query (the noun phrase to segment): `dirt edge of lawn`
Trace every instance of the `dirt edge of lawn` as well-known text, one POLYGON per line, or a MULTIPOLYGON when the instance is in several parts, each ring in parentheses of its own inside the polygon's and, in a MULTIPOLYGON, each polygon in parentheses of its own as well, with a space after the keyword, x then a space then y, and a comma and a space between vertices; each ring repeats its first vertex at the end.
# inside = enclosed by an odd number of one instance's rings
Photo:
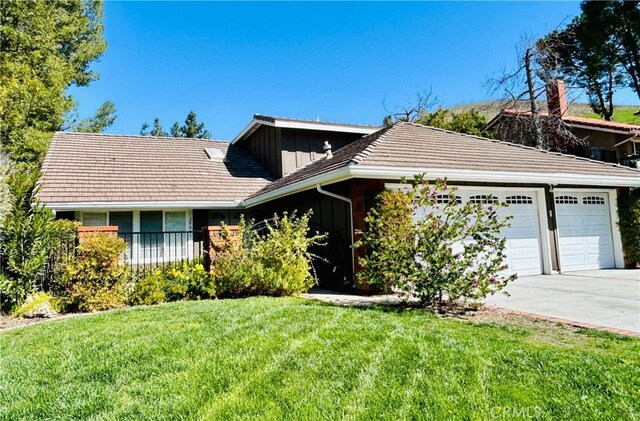
MULTIPOLYGON (((423 311, 441 318, 467 323, 496 325, 500 325, 506 328, 533 329, 544 329, 552 333, 562 332, 569 334, 586 334, 592 336, 610 336, 611 338, 640 339, 640 333, 593 325, 587 325, 577 322, 511 310, 489 305, 483 305, 474 310, 463 312, 439 313, 426 309, 398 304, 389 305, 383 304, 376 304, 364 306, 360 305, 353 305, 337 304, 303 296, 299 296, 294 298, 321 305, 344 307, 353 307, 368 310, 401 311, 423 311)), ((94 316, 117 311, 125 311, 139 308, 165 306, 173 303, 163 303, 155 305, 127 306, 98 312, 78 313, 62 313, 50 318, 21 318, 0 314, 0 333, 33 325, 64 320, 74 318, 94 316)), ((219 301, 217 299, 204 301, 219 301)))

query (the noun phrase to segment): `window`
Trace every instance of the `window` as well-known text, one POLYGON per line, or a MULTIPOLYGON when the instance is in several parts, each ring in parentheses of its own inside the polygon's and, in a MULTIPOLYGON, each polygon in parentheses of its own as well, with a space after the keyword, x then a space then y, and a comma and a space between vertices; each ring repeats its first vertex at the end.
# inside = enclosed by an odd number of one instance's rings
POLYGON ((605 204, 605 200, 603 197, 593 196, 588 196, 583 198, 583 204, 588 205, 603 205, 605 204))
POLYGON ((186 211, 166 211, 165 214, 165 231, 184 231, 186 224, 186 211))
MULTIPOLYGON (((436 196, 436 203, 449 203, 451 200, 451 196, 450 196, 447 194, 441 194, 436 196)), ((456 195, 455 198, 455 202, 460 203, 461 203, 461 197, 456 195)))
POLYGON ((555 198, 555 203, 558 204, 578 204, 578 198, 574 196, 559 196, 555 198))
POLYGON ((508 196, 506 199, 506 203, 509 204, 533 204, 533 198, 529 196, 515 195, 513 196, 508 196))
POLYGON ((186 211, 165 211, 165 222, 164 226, 165 230, 165 244, 164 244, 167 257, 169 261, 173 261, 187 257, 187 244, 192 238, 191 232, 185 232, 186 222, 186 211))
POLYGON ((111 211, 113 212, 109 212, 109 226, 118 226, 118 236, 124 239, 127 244, 126 247, 126 256, 132 257, 132 250, 133 234, 131 234, 133 231, 133 212, 129 211, 119 211, 115 212, 111 211))
POLYGON ((231 224, 235 225, 239 224, 241 217, 242 219, 242 214, 241 212, 237 212, 235 213, 234 213, 232 218, 231 219, 231 224))
POLYGON ((123 212, 119 211, 117 212, 109 212, 109 226, 118 226, 118 233, 131 233, 133 230, 133 212, 123 212))
POLYGON ((139 254, 139 258, 144 261, 160 261, 163 257, 164 251, 163 247, 164 239, 162 232, 163 228, 163 211, 140 211, 140 217, 139 254))
POLYGON ((635 155, 640 155, 640 141, 633 141, 632 144, 632 154, 635 155))
POLYGON ((470 202, 476 204, 481 204, 479 203, 486 204, 491 203, 495 204, 499 202, 498 201, 497 199, 491 195, 476 195, 470 197, 470 202))
POLYGON ((212 225, 218 225, 222 222, 226 222, 226 216, 224 212, 223 211, 219 211, 213 210, 214 211, 210 211, 209 218, 209 224, 212 225))
POLYGON ((107 212, 83 212, 82 217, 82 222, 84 226, 107 226, 107 212))

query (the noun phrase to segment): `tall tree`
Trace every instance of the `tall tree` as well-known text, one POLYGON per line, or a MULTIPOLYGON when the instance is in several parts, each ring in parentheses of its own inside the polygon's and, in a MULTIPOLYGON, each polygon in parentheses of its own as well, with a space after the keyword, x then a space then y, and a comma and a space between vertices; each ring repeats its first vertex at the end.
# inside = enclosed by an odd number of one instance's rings
POLYGON ((605 36, 613 40, 606 44, 617 54, 619 62, 624 69, 626 84, 633 89, 640 99, 640 1, 609 0, 610 1, 585 1, 581 4, 582 14, 589 31, 601 33, 605 36))
POLYGON ((158 118, 154 118, 153 129, 149 132, 149 124, 143 123, 140 133, 141 135, 162 136, 168 136, 169 134, 173 137, 200 138, 210 139, 210 134, 208 130, 204 129, 204 124, 197 121, 196 112, 190 111, 186 118, 184 123, 182 126, 177 122, 174 123, 171 128, 169 133, 164 132, 158 118))
POLYGON ((0 141, 3 151, 14 161, 38 164, 43 157, 53 131, 61 129, 66 122, 66 118, 76 105, 72 96, 67 93, 69 86, 86 86, 99 75, 90 69, 90 64, 104 53, 106 46, 103 36, 102 13, 102 2, 98 0, 72 0, 58 1, 33 0, 29 1, 0 1, 0 53, 2 57, 0 64, 0 141))
POLYGON ((199 123, 195 112, 190 111, 185 120, 184 125, 179 128, 179 132, 181 137, 194 138, 210 138, 210 135, 208 131, 204 129, 204 123, 199 123))
POLYGON ((543 115, 539 108, 539 104, 554 86, 557 76, 554 68, 547 66, 550 54, 546 51, 548 43, 525 40, 518 47, 518 58, 516 67, 508 71, 504 71, 497 76, 490 79, 488 83, 489 89, 500 97, 501 108, 506 109, 518 110, 518 113, 509 114, 507 118, 501 119, 496 130, 497 136, 501 139, 534 147, 541 149, 559 151, 566 151, 584 147, 584 139, 579 138, 572 133, 564 122, 562 116, 563 110, 557 110, 543 115))
POLYGON ((116 118, 116 108, 114 103, 110 101, 106 101, 103 105, 101 105, 92 117, 83 119, 78 122, 73 122, 70 126, 71 130, 78 132, 99 133, 112 125, 116 118))
POLYGON ((164 137, 168 136, 168 133, 164 131, 160 123, 159 118, 155 117, 153 124, 153 128, 148 132, 149 125, 146 123, 143 124, 141 129, 140 134, 144 136, 149 136, 164 137))
POLYGON ((546 68, 554 72, 574 86, 585 90, 588 96, 590 104, 594 112, 600 115, 606 120, 612 120, 614 110, 613 97, 615 91, 625 84, 625 70, 620 59, 620 43, 615 34, 618 20, 612 15, 611 4, 617 2, 587 2, 582 4, 583 13, 572 20, 564 29, 553 31, 537 43, 546 47, 540 50, 545 52, 542 60, 546 68))

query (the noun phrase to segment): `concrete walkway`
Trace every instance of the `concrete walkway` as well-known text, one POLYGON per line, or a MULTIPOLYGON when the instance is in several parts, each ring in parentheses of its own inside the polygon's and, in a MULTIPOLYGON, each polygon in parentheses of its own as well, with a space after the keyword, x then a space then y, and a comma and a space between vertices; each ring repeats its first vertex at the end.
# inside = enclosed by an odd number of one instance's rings
POLYGON ((640 270, 595 270, 566 273, 555 275, 542 275, 522 277, 505 288, 512 295, 509 297, 499 293, 486 299, 486 303, 498 307, 562 320, 579 322, 586 326, 592 325, 635 332, 640 332, 640 270))
POLYGON ((398 295, 374 295, 372 296, 358 295, 327 290, 319 288, 313 288, 307 293, 300 294, 302 297, 321 301, 336 305, 363 307, 379 305, 392 306, 403 304, 403 300, 398 295))

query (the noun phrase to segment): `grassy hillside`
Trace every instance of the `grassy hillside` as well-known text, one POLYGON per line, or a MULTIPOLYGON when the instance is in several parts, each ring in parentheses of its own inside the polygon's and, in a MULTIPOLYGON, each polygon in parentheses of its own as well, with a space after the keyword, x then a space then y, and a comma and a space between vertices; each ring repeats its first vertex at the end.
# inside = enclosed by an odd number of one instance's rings
MULTIPOLYGON (((495 102, 481 102, 452 107, 452 110, 457 111, 466 110, 471 108, 475 108, 489 120, 499 113, 502 107, 501 103, 495 102)), ((640 105, 633 106, 629 105, 622 105, 614 107, 614 121, 640 125, 640 117, 633 114, 640 111, 640 105)), ((593 113, 589 105, 585 103, 574 103, 569 104, 569 114, 576 116, 594 118, 600 118, 597 114, 593 113)), ((541 110, 546 111, 546 103, 539 104, 541 110)), ((518 108, 527 109, 528 104, 523 104, 518 108)))
POLYGON ((572 329, 524 318, 469 321, 439 317, 425 311, 382 308, 369 309, 337 307, 294 298, 255 298, 239 300, 181 302, 149 307, 139 307, 49 322, 0 332, 0 419, 92 419, 109 420, 176 419, 361 420, 380 419, 635 419, 640 412, 640 340, 592 331, 572 329))

